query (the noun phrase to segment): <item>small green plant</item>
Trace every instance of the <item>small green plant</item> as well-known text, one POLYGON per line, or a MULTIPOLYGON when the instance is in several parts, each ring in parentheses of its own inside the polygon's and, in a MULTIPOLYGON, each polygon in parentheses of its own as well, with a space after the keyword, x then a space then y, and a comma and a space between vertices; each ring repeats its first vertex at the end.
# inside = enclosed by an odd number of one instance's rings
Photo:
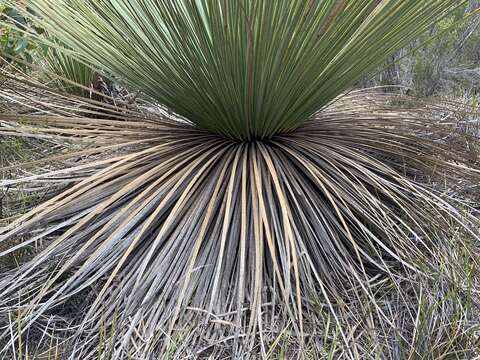
MULTIPOLYGON (((84 97, 91 97, 92 93, 100 92, 99 86, 102 78, 99 73, 90 66, 75 59, 70 55, 57 49, 62 46, 56 42, 56 46, 50 46, 42 60, 45 72, 44 76, 48 82, 55 83, 60 90, 67 93, 84 97)), ((94 97, 98 97, 98 95, 93 93, 94 97)))
POLYGON ((43 51, 44 47, 40 46, 37 42, 33 40, 29 32, 33 32, 38 35, 44 33, 41 28, 33 26, 28 22, 27 18, 14 8, 9 6, 0 4, 0 67, 10 65, 25 72, 30 70, 34 60, 36 51, 43 51))
POLYGON ((45 34, 44 39, 43 38, 45 50, 42 56, 38 59, 40 64, 42 80, 50 86, 52 86, 65 93, 83 97, 91 98, 102 101, 108 101, 105 97, 111 97, 115 92, 115 88, 116 84, 91 66, 76 58, 74 53, 57 40, 45 34))

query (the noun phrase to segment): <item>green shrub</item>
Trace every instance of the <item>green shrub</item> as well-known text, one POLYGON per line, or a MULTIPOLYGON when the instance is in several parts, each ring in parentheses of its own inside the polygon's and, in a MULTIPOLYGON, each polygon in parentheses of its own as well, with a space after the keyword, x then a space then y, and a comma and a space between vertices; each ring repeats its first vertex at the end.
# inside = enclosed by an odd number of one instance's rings
POLYGON ((28 71, 31 65, 34 61, 35 52, 42 48, 25 32, 30 31, 40 34, 44 31, 37 27, 33 27, 20 12, 11 7, 0 4, 0 33, 0 67, 8 65, 11 65, 23 71, 28 71))

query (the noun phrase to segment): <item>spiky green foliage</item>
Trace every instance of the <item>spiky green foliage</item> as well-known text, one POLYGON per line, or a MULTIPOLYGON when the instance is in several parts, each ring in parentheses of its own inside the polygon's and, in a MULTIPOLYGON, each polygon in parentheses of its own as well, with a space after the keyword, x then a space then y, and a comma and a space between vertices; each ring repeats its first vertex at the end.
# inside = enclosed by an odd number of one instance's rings
POLYGON ((361 75, 376 68, 394 51, 425 30, 430 24, 462 3, 450 0, 407 1, 351 0, 300 1, 283 0, 271 1, 255 1, 235 0, 223 2, 214 0, 176 1, 124 1, 44 0, 30 2, 31 8, 45 20, 39 19, 39 24, 80 55, 82 59, 100 69, 106 69, 135 88, 139 89, 199 127, 237 139, 247 140, 267 137, 296 128, 354 83, 361 75))
POLYGON ((57 45, 49 49, 43 59, 44 71, 45 69, 44 75, 47 80, 56 83, 64 91, 68 93, 84 97, 91 96, 91 93, 97 91, 96 84, 98 81, 99 74, 92 67, 77 60, 64 52, 57 50, 57 47, 62 45, 55 44, 57 45))
MULTIPOLYGON (((231 1, 64 0, 31 0, 40 24, 71 49, 69 54, 123 79, 175 113, 168 116, 153 104, 147 112, 125 111, 84 99, 81 112, 75 110, 76 98, 62 97, 69 105, 34 100, 46 90, 40 85, 4 74, 26 92, 1 90, 2 98, 32 104, 36 114, 0 114, 1 131, 7 135, 67 139, 85 147, 83 151, 57 156, 77 161, 67 168, 0 182, 3 188, 25 182, 55 182, 69 186, 0 230, 0 245, 20 236, 21 242, 0 251, 2 257, 44 239, 47 245, 34 258, 0 277, 0 323, 12 313, 20 313, 21 329, 30 329, 80 296, 84 303, 69 329, 76 358, 95 359, 101 332, 113 333, 112 358, 155 359, 172 355, 199 357, 225 343, 229 356, 267 356, 285 328, 303 353, 308 345, 335 355, 330 336, 315 342, 319 324, 332 328, 344 346, 343 358, 358 358, 357 324, 376 326, 387 341, 385 354, 391 354, 388 335, 399 327, 383 300, 393 293, 398 299, 398 308, 409 307, 409 295, 415 287, 412 277, 433 278, 439 273, 438 256, 445 251, 444 238, 456 227, 478 241, 478 219, 461 211, 456 200, 439 193, 421 181, 430 176, 461 176, 478 179, 479 171, 464 151, 460 135, 454 148, 445 140, 456 135, 450 109, 468 110, 457 104, 421 104, 409 99, 370 92, 356 92, 337 98, 358 77, 458 3, 451 1, 231 1), (362 308, 366 319, 350 318, 349 306, 362 308)), ((2 339, 12 337, 6 324, 2 339)))

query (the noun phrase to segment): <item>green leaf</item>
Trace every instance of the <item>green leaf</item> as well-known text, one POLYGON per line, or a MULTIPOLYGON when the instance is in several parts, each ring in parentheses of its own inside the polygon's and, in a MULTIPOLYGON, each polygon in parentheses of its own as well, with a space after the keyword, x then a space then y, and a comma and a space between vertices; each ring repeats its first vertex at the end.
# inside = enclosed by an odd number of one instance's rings
POLYGON ((14 52, 17 53, 22 53, 26 49, 28 44, 28 40, 26 38, 22 38, 18 40, 17 40, 15 48, 14 47, 14 52))
POLYGON ((28 64, 32 64, 33 62, 33 58, 31 54, 27 52, 26 51, 23 55, 23 56, 25 60, 28 64))

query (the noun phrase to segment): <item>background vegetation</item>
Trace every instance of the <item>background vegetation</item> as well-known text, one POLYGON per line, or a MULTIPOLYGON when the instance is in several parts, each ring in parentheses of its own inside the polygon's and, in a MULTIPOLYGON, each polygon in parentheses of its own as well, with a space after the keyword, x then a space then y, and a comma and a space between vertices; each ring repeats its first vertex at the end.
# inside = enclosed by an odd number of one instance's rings
POLYGON ((466 9, 460 9, 450 16, 436 23, 432 28, 409 45, 391 56, 376 76, 365 78, 358 86, 371 86, 396 85, 404 87, 404 92, 409 90, 411 94, 421 97, 440 96, 446 95, 458 98, 468 97, 474 101, 480 96, 480 16, 476 14, 462 21, 465 11, 469 12, 479 8, 480 4, 477 0, 471 0, 466 9), (433 40, 428 40, 433 36, 433 40))

